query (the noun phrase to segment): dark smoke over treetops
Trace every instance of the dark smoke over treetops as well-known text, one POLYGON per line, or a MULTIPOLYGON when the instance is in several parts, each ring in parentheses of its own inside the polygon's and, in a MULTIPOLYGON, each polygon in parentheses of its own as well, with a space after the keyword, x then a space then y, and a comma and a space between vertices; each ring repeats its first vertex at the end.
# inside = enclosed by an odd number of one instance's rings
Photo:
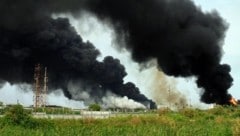
POLYGON ((136 101, 144 104, 151 103, 152 108, 156 105, 150 100, 140 93, 139 89, 134 84, 129 82, 125 84, 123 83, 123 79, 127 74, 124 67, 119 60, 109 56, 104 58, 103 63, 96 60, 100 53, 90 42, 83 42, 80 36, 76 32, 74 28, 70 25, 68 19, 63 18, 53 19, 51 18, 51 14, 40 14, 29 6, 31 12, 29 16, 34 18, 28 18, 28 12, 25 12, 26 8, 22 9, 23 5, 11 3, 9 9, 3 9, 3 2, 1 2, 1 9, 5 10, 1 16, 2 21, 0 24, 0 60, 1 64, 0 71, 0 80, 7 81, 12 84, 27 83, 33 83, 33 77, 34 65, 38 63, 48 67, 49 79, 49 86, 50 90, 59 88, 63 89, 65 95, 69 98, 73 98, 72 94, 68 87, 69 83, 73 81, 82 81, 83 84, 81 90, 87 89, 89 94, 96 101, 100 101, 102 97, 106 95, 107 91, 110 91, 120 96, 125 96, 136 101), (20 16, 27 18, 20 19, 20 16), (12 22, 9 25, 8 21, 12 22), (16 12, 20 9, 19 13, 16 12), (5 14, 7 11, 9 14, 5 14))
MULTIPOLYGON (((50 18, 51 13, 62 13, 66 12, 77 13, 82 10, 86 10, 94 14, 100 19, 111 23, 119 37, 124 37, 127 43, 125 48, 129 49, 132 53, 133 59, 140 63, 144 63, 153 58, 157 59, 160 69, 168 75, 188 77, 189 76, 195 76, 198 78, 197 82, 198 86, 204 88, 204 92, 201 99, 207 103, 227 104, 230 96, 227 91, 232 84, 232 78, 229 73, 230 71, 230 66, 220 64, 222 53, 222 43, 227 26, 224 20, 219 16, 217 12, 204 13, 189 0, 110 0, 56 0, 34 1, 28 0, 24 1, 11 1, 3 0, 0 2, 1 16, 2 19, 0 23, 3 33, 23 33, 31 37, 36 33, 30 31, 37 29, 42 30, 41 26, 46 26, 49 22, 45 18, 50 18)), ((63 53, 67 57, 71 57, 74 67, 78 65, 74 63, 78 60, 79 53, 73 48, 76 46, 71 46, 71 49, 66 49, 73 51, 74 56, 67 51, 63 53)), ((25 48, 19 47, 16 54, 24 56, 23 50, 27 52, 25 48)), ((76 76, 75 71, 63 78, 68 82, 68 78, 76 76)), ((94 57, 88 55, 86 63, 89 64, 94 57)), ((52 34, 45 34, 41 34, 46 38, 51 38, 52 34)), ((107 87, 115 86, 115 83, 111 84, 106 83, 107 87)), ((2 47, 4 42, 9 41, 2 38, 2 47)), ((69 41, 64 41, 61 36, 61 40, 68 44, 69 41)), ((27 43, 21 39, 20 41, 25 44, 27 43)), ((63 34, 68 38, 69 34, 63 34)), ((85 43, 89 46, 93 46, 89 43, 85 43)), ((14 46, 19 46, 19 44, 14 44, 14 46)), ((55 48, 60 48, 58 44, 55 48)), ((41 43, 42 39, 37 42, 41 43)), ((46 46, 44 43, 41 47, 46 46)), ((84 72, 79 72, 84 75, 84 72)), ((75 69, 69 68, 74 71, 75 69)), ((53 22, 58 20, 52 20, 53 22)), ((61 29, 65 28, 61 26, 61 29)), ((51 56, 57 56, 56 54, 51 56)), ((59 63, 63 63, 61 60, 59 63)))

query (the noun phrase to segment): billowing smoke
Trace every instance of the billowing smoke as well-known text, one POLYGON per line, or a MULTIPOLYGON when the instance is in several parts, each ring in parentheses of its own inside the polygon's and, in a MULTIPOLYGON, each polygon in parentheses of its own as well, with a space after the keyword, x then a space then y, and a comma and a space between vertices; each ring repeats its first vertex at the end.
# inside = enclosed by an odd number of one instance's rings
POLYGON ((0 76, 1 82, 7 81, 12 84, 19 84, 24 83, 33 84, 34 65, 38 63, 48 67, 49 79, 49 90, 62 89, 65 95, 69 98, 77 99, 76 94, 80 95, 85 93, 82 92, 88 89, 88 93, 95 102, 101 102, 101 98, 106 95, 107 90, 119 96, 127 96, 128 98, 141 103, 149 102, 154 107, 155 103, 150 100, 140 93, 139 89, 131 82, 124 84, 123 79, 127 74, 124 67, 119 60, 109 56, 105 57, 102 63, 96 60, 100 53, 90 42, 83 42, 82 38, 77 34, 75 30, 70 24, 68 19, 64 18, 59 18, 55 19, 51 18, 51 14, 42 8, 41 3, 32 3, 32 1, 26 1, 22 2, 18 1, 1 1, 0 6, 1 12, 0 17, 2 21, 0 23, 0 59, 1 65, 0 76), (75 90, 71 90, 71 83, 77 83, 80 81, 79 87, 75 90))
POLYGON ((148 109, 150 105, 150 103, 146 102, 144 105, 127 98, 126 96, 122 97, 118 97, 113 94, 109 92, 108 91, 107 95, 102 98, 103 104, 105 107, 112 108, 130 109, 135 109, 139 108, 144 109, 147 107, 148 109), (145 105, 147 106, 144 106, 145 105))
POLYGON ((150 83, 148 88, 150 88, 149 90, 153 100, 159 105, 163 106, 166 105, 173 109, 179 109, 187 106, 187 99, 185 95, 181 94, 181 91, 176 87, 177 83, 177 81, 170 77, 166 76, 163 72, 158 70, 156 67, 152 67, 151 69, 151 73, 153 78, 149 81, 150 83))
MULTIPOLYGON (((201 99, 203 102, 210 103, 227 104, 231 96, 227 91, 232 84, 232 78, 229 73, 231 67, 225 64, 220 64, 222 53, 222 45, 225 32, 227 28, 226 22, 220 17, 216 11, 209 13, 204 13, 189 0, 140 0, 136 1, 130 0, 58 0, 33 1, 29 0, 21 1, 14 1, 2 0, 0 3, 1 20, 0 25, 0 51, 0 61, 4 63, 1 67, 1 78, 14 83, 19 81, 30 82, 32 77, 30 73, 33 64, 37 62, 43 63, 47 66, 54 69, 54 71, 50 71, 52 79, 52 86, 66 89, 66 85, 69 80, 81 79, 96 90, 109 89, 122 96, 127 94, 135 98, 134 100, 139 101, 145 98, 132 83, 123 84, 122 78, 126 75, 124 68, 116 58, 108 57, 102 62, 95 61, 99 53, 90 42, 83 43, 80 37, 75 32, 66 19, 61 18, 55 19, 51 19, 50 15, 53 13, 64 13, 69 12, 75 15, 80 14, 83 9, 94 14, 101 20, 111 24, 117 35, 117 39, 123 38, 126 42, 125 48, 131 51, 133 59, 140 63, 145 63, 152 59, 157 59, 159 69, 168 75, 185 77, 194 76, 198 77, 197 85, 205 90, 201 99)), ((65 90, 65 95, 71 97, 68 91, 65 90)))
POLYGON ((87 10, 95 14, 102 20, 111 23, 119 37, 119 38, 123 37, 127 43, 125 47, 132 52, 132 58, 139 63, 145 63, 152 58, 157 59, 159 69, 168 75, 185 77, 194 76, 198 78, 197 83, 198 87, 204 88, 204 92, 201 98, 202 102, 209 103, 227 104, 231 96, 227 91, 231 86, 233 80, 229 73, 231 67, 225 64, 220 64, 222 53, 222 48, 223 40, 227 26, 226 22, 220 17, 216 11, 209 13, 203 13, 200 8, 196 7, 192 1, 188 0, 141 0, 137 1, 129 0, 114 1, 110 0, 89 0, 87 10))

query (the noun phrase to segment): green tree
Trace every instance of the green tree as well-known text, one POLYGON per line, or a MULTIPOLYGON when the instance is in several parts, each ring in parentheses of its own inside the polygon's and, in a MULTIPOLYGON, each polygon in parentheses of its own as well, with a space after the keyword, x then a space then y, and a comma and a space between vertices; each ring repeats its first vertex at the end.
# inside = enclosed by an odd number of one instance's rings
POLYGON ((94 111, 100 111, 101 110, 101 106, 98 104, 93 104, 89 105, 89 110, 94 111))

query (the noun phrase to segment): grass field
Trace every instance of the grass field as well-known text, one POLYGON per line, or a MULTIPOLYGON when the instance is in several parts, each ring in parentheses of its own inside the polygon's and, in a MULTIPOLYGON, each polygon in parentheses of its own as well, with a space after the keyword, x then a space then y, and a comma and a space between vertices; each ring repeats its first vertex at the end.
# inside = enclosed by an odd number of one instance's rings
POLYGON ((106 119, 90 119, 92 118, 75 120, 73 119, 66 120, 58 119, 54 120, 46 119, 35 119, 31 118, 32 122, 18 125, 9 123, 4 123, 4 117, 0 119, 0 135, 3 136, 233 136, 240 136, 240 109, 235 107, 217 107, 212 109, 203 111, 194 109, 184 109, 177 112, 174 112, 166 109, 160 110, 155 114, 130 115, 120 116, 115 117, 106 119))

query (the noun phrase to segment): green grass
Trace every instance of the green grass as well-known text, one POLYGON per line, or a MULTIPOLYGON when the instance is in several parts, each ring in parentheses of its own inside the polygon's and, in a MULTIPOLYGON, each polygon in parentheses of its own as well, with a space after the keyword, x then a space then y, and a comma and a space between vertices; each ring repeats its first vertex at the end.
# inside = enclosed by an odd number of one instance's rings
POLYGON ((236 136, 240 135, 240 120, 239 116, 240 110, 239 108, 229 107, 218 107, 213 109, 205 111, 189 109, 185 109, 175 112, 168 110, 163 110, 158 112, 158 114, 150 114, 135 116, 137 115, 132 115, 115 117, 107 119, 82 119, 78 120, 70 119, 72 120, 55 119, 51 120, 45 119, 35 119, 34 123, 35 127, 14 125, 8 124, 4 124, 3 118, 0 118, 0 135, 3 136, 71 136, 194 136, 236 136))

